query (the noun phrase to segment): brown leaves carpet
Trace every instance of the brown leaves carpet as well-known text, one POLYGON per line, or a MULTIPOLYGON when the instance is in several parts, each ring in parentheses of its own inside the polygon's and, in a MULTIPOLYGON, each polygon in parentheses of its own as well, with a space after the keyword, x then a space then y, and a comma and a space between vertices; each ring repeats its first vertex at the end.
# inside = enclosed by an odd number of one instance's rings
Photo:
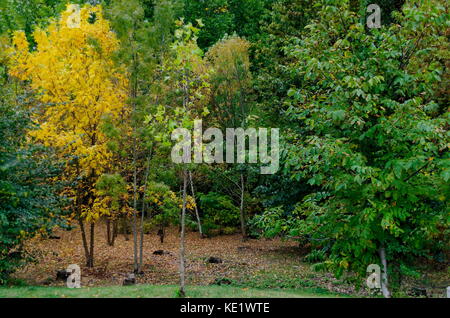
MULTIPOLYGON (((46 285, 63 285, 64 282, 55 281, 56 271, 67 268, 69 264, 77 264, 81 266, 82 276, 82 285, 87 286, 118 285, 133 269, 133 242, 132 237, 127 241, 123 235, 119 235, 113 247, 107 245, 106 238, 106 230, 104 224, 97 224, 95 235, 95 268, 89 268, 85 267, 84 252, 80 232, 77 228, 70 231, 57 230, 53 233, 61 239, 36 238, 29 242, 27 247, 36 257, 36 262, 27 266, 16 274, 17 277, 26 280, 29 284, 46 285)), ((275 266, 298 267, 300 258, 295 242, 282 241, 278 239, 269 240, 263 239, 257 240, 251 239, 244 242, 239 234, 220 236, 201 239, 198 233, 188 231, 186 235, 187 277, 187 284, 204 285, 209 284, 218 278, 228 278, 235 281, 259 271, 269 270, 275 266), (223 263, 211 264, 206 261, 210 256, 222 258, 223 263)), ((160 284, 177 284, 179 280, 179 235, 177 227, 166 231, 165 242, 161 244, 158 236, 154 233, 144 236, 144 274, 137 276, 137 283, 160 284), (161 255, 152 255, 155 250, 163 250, 168 253, 161 255)))

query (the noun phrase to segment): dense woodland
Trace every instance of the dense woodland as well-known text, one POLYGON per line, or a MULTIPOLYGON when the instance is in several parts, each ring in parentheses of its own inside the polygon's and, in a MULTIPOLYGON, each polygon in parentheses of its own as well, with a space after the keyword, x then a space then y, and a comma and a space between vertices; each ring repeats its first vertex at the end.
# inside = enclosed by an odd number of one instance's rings
POLYGON ((131 272, 143 272, 144 233, 156 232, 163 243, 166 229, 178 226, 180 239, 180 295, 184 294, 185 276, 184 263, 186 231, 195 232, 204 238, 240 232, 243 240, 279 237, 295 241, 308 251, 303 258, 316 270, 330 272, 338 277, 351 273, 364 280, 368 264, 381 264, 387 269, 391 291, 400 277, 417 275, 417 262, 447 264, 449 252, 450 137, 449 88, 449 3, 444 0, 197 0, 88 0, 0 0, 0 283, 6 284, 13 273, 32 259, 22 245, 35 236, 48 237, 56 228, 81 230, 86 268, 96 267, 96 245, 105 239, 112 250, 118 235, 130 235, 134 248, 131 272), (274 175, 261 175, 260 164, 178 164, 171 162, 172 132, 178 127, 192 128, 195 119, 202 118, 204 127, 229 128, 275 127, 280 129, 280 168, 274 175), (381 28, 367 28, 368 3, 381 6, 381 28), (96 237, 94 228, 107 227, 107 237, 96 237))

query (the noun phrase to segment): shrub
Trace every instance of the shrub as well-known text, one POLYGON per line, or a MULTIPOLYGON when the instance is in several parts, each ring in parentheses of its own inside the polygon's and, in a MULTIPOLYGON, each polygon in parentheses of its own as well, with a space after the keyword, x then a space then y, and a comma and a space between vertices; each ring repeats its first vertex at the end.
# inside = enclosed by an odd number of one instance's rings
POLYGON ((227 196, 213 192, 206 194, 199 194, 199 201, 200 209, 203 213, 203 226, 205 233, 209 233, 212 230, 220 230, 223 228, 228 228, 227 233, 231 232, 230 229, 239 225, 239 208, 234 205, 231 199, 227 196))

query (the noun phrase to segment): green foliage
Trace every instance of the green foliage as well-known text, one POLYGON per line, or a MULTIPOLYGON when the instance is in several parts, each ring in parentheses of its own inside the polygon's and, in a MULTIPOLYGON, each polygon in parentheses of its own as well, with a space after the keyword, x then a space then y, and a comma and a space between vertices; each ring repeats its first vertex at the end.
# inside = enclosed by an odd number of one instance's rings
POLYGON ((306 262, 313 263, 319 263, 325 261, 327 255, 326 254, 326 249, 318 249, 314 250, 310 253, 304 257, 304 259, 306 262))
MULTIPOLYGON (((449 153, 449 78, 448 3, 443 0, 380 0, 382 29, 368 29, 365 22, 369 0, 216 0, 202 1, 180 0, 74 0, 73 3, 101 3, 122 47, 113 57, 128 80, 128 105, 117 123, 110 114, 102 117, 101 128, 112 156, 108 173, 97 179, 96 188, 106 211, 130 211, 129 183, 134 182, 134 208, 151 217, 144 222, 144 232, 179 222, 181 203, 177 194, 180 188, 180 167, 170 162, 171 132, 180 127, 191 129, 195 118, 202 118, 209 127, 279 127, 281 132, 280 172, 271 176, 260 176, 253 165, 195 166, 195 189, 204 232, 233 233, 239 224, 240 180, 244 181, 244 214, 257 214, 249 222, 251 233, 269 238, 280 236, 297 240, 313 249, 303 260, 315 264, 315 269, 332 270, 339 275, 348 270, 364 274, 368 264, 379 263, 378 250, 384 246, 387 253, 389 268, 408 276, 418 276, 412 261, 424 256, 445 263, 449 245, 450 158, 449 153)), ((79 158, 63 163, 54 158, 51 150, 35 145, 26 133, 34 128, 32 119, 43 107, 32 98, 42 92, 26 92, 7 77, 9 35, 13 30, 24 29, 33 51, 32 30, 46 25, 64 9, 69 0, 0 0, 0 275, 0 284, 27 259, 21 247, 25 239, 61 223, 59 207, 65 199, 56 194, 59 185, 54 183, 61 164, 74 163, 79 158)), ((295 287, 308 285, 302 280, 284 280, 278 284, 276 275, 256 287, 295 287)), ((193 197, 187 197, 188 226, 197 229, 193 197)), ((76 185, 70 184, 65 190, 74 191, 76 185)), ((92 39, 89 44, 95 48, 99 44, 92 39)))
POLYGON ((194 23, 196 19, 201 19, 205 25, 199 34, 198 44, 202 49, 206 49, 212 46, 226 35, 235 33, 243 37, 250 39, 255 39, 260 35, 261 31, 260 21, 263 16, 267 14, 268 9, 275 0, 220 0, 194 1, 184 0, 184 10, 183 15, 188 22, 194 23))
POLYGON ((188 22, 194 23, 196 19, 201 19, 207 28, 203 28, 200 33, 198 42, 200 47, 205 48, 209 47, 226 34, 232 32, 234 28, 233 18, 233 14, 229 11, 228 0, 193 1, 186 0, 184 4, 184 16, 188 22))
MULTIPOLYGON (((203 214, 202 219, 205 232, 208 233, 208 230, 231 227, 236 227, 239 223, 239 208, 234 205, 231 199, 227 196, 212 192, 207 194, 203 194, 199 193, 199 204, 200 210, 203 214)), ((225 231, 232 231, 229 228, 225 231)))
POLYGON ((235 29, 232 31, 240 36, 252 41, 257 39, 261 34, 261 24, 262 18, 268 14, 270 7, 276 1, 272 0, 229 0, 229 7, 232 14, 233 12, 235 29))
POLYGON ((41 1, 39 0, 2 0, 0 3, 0 34, 15 30, 24 30, 30 36, 32 32, 36 27, 36 26, 45 24, 48 22, 48 18, 55 16, 56 12, 61 11, 65 6, 66 1, 54 0, 41 1))
POLYGON ((156 226, 155 222, 152 220, 145 220, 143 226, 143 230, 144 234, 151 234, 151 232, 155 230, 156 226))
POLYGON ((61 167, 51 151, 40 146, 25 143, 25 132, 32 127, 32 123, 27 103, 30 102, 30 96, 23 94, 16 96, 13 92, 13 87, 12 83, 2 81, 0 91, 0 151, 0 284, 4 283, 14 271, 31 259, 23 248, 23 242, 39 233, 45 234, 57 225, 65 225, 61 217, 60 208, 64 201, 56 192, 60 188, 52 181, 61 171, 61 167))
POLYGON ((209 108, 211 114, 214 119, 214 124, 219 126, 223 129, 234 127, 246 127, 252 104, 248 97, 251 96, 251 79, 249 53, 249 42, 235 35, 231 36, 226 36, 211 47, 206 55, 214 70, 213 74, 211 77, 213 96, 209 108))
POLYGON ((111 201, 110 207, 114 210, 119 210, 119 201, 121 197, 127 193, 126 183, 123 177, 118 174, 103 174, 98 180, 96 186, 99 195, 109 197, 111 201))
POLYGON ((291 60, 289 69, 298 84, 292 86, 288 93, 288 108, 286 115, 292 123, 296 123, 303 133, 295 137, 296 142, 289 148, 284 171, 294 180, 303 180, 317 189, 298 204, 294 223, 299 235, 308 235, 316 248, 329 247, 326 265, 340 274, 348 268, 364 273, 368 264, 378 262, 377 250, 386 246, 389 261, 402 262, 413 256, 429 256, 432 252, 446 247, 437 239, 445 235, 449 224, 448 205, 449 200, 448 109, 436 96, 444 71, 443 59, 448 56, 448 42, 442 32, 449 18, 443 1, 424 1, 417 7, 408 2, 396 24, 377 30, 367 31, 353 12, 348 9, 348 1, 324 1, 317 3, 319 19, 306 27, 307 33, 295 44, 286 46, 286 51, 291 60))
MULTIPOLYGON (((285 117, 281 116, 289 105, 285 98, 288 90, 298 82, 287 65, 291 62, 285 51, 285 48, 298 42, 298 39, 304 31, 304 27, 317 15, 317 11, 314 6, 315 0, 280 0, 274 1, 268 13, 264 15, 261 24, 262 31, 260 37, 253 45, 253 49, 252 72, 255 74, 253 86, 257 102, 256 113, 261 119, 262 123, 275 127, 289 127, 293 129, 298 129, 294 124, 290 126, 285 117)), ((285 132, 281 135, 286 136, 288 132, 285 132)))
POLYGON ((23 30, 26 34, 29 41, 33 44, 32 34, 35 29, 47 26, 52 18, 58 17, 59 13, 66 9, 67 4, 78 4, 81 6, 84 4, 89 3, 93 5, 103 2, 108 3, 109 0, 104 1, 98 0, 0 0, 0 34, 7 33, 17 30, 23 30))
POLYGON ((148 209, 151 216, 151 220, 149 223, 147 220, 147 230, 149 230, 154 226, 159 225, 166 226, 172 223, 173 224, 179 222, 179 201, 178 199, 168 186, 162 183, 153 182, 149 182, 147 186, 145 197, 147 202, 148 209))
POLYGON ((371 13, 367 13, 367 8, 369 4, 375 3, 380 6, 381 12, 381 21, 382 25, 387 25, 394 22, 394 12, 399 11, 405 2, 405 0, 379 0, 375 2, 370 0, 350 0, 350 9, 360 14, 361 20, 360 20, 364 25, 366 17, 371 13))
POLYGON ((198 34, 203 24, 199 19, 196 23, 197 27, 190 23, 186 23, 182 19, 176 21, 177 28, 174 33, 174 40, 170 47, 170 49, 161 61, 161 66, 162 78, 159 78, 159 82, 164 91, 159 91, 158 102, 155 108, 150 113, 145 116, 145 122, 148 126, 156 141, 162 145, 161 149, 170 150, 171 142, 171 133, 178 128, 182 128, 193 129, 194 118, 200 118, 208 114, 208 110, 205 106, 209 98, 209 76, 211 71, 203 57, 203 52, 197 45, 198 34))

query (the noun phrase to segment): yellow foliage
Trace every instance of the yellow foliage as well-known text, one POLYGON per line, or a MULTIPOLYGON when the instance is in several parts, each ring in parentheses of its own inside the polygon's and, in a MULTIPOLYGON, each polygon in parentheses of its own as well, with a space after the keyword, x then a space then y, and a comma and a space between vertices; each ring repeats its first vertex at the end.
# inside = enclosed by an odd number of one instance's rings
MULTIPOLYGON (((186 210, 190 211, 194 211, 196 206, 196 204, 195 199, 191 196, 187 195, 186 198, 186 210)), ((179 198, 180 202, 179 207, 182 208, 182 198, 179 198)))
MULTIPOLYGON (((68 22, 71 10, 66 10, 58 21, 52 21, 46 30, 37 29, 34 33, 37 49, 31 52, 24 32, 18 31, 13 34, 14 49, 11 60, 10 75, 30 82, 31 88, 37 92, 42 106, 35 120, 40 124, 39 129, 30 132, 30 136, 47 146, 55 147, 61 156, 74 155, 78 157, 78 168, 67 172, 73 176, 82 175, 94 179, 110 168, 112 155, 106 146, 107 139, 100 129, 102 118, 107 115, 114 120, 124 115, 127 95, 127 82, 125 74, 116 67, 112 59, 112 54, 118 49, 119 43, 108 22, 103 16, 101 7, 84 6, 80 11, 81 19, 76 28, 68 22), (94 22, 88 19, 95 13, 94 22)), ((88 221, 97 219, 100 215, 105 213, 104 202, 99 199, 95 199, 82 209, 82 214, 88 221)), ((91 180, 90 188, 85 191, 93 189, 96 180, 91 180)), ((75 191, 66 191, 75 196, 75 191)))

